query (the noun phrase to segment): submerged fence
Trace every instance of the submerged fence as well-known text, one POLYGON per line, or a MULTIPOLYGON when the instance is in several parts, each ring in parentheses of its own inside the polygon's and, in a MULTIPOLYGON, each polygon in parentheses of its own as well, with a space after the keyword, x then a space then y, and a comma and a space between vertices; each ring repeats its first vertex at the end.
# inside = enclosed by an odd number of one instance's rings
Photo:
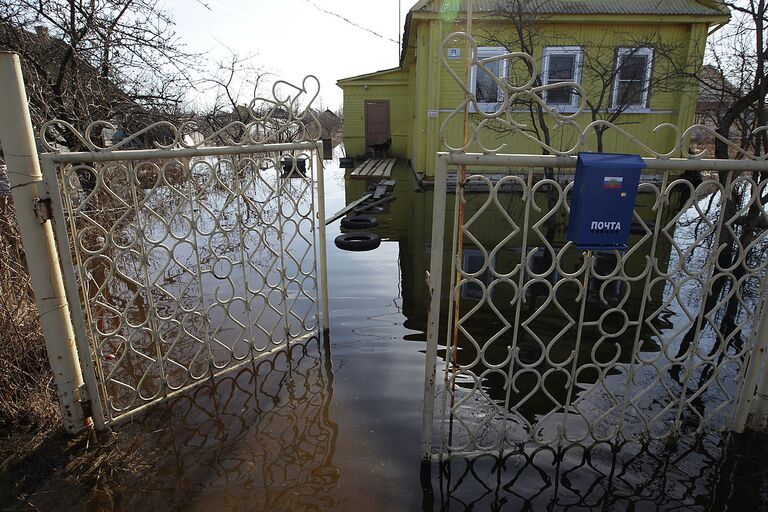
POLYGON ((323 188, 322 145, 306 88, 277 82, 289 95, 274 93, 271 99, 256 98, 250 106, 250 123, 234 122, 205 138, 190 124, 157 123, 127 137, 115 139, 116 126, 106 121, 92 123, 82 131, 60 120, 43 125, 39 139, 49 152, 37 156, 17 55, 3 54, 0 59, 0 77, 6 94, 0 104, 2 140, 44 334, 67 429, 75 432, 92 419, 99 429, 229 369, 289 346, 292 341, 307 338, 328 326, 325 242, 323 188), (61 152, 62 140, 76 140, 86 151, 61 152), (143 144, 155 145, 153 149, 136 149, 143 144))
POLYGON ((144 155, 114 154, 116 160, 86 162, 92 155, 74 154, 43 156, 44 173, 69 295, 83 304, 83 311, 72 307, 76 334, 90 341, 104 409, 109 421, 229 368, 318 331, 318 289, 315 236, 316 218, 313 157, 309 152, 317 148, 311 143, 268 145, 262 148, 239 147, 230 155, 210 147, 205 157, 187 155, 183 150, 171 154, 155 153, 150 161, 144 155), (290 157, 282 155, 307 151, 290 157))
MULTIPOLYGON (((768 258, 768 209, 764 202, 768 180, 755 182, 751 173, 725 172, 719 176, 702 173, 700 185, 676 176, 675 168, 697 166, 703 170, 726 165, 757 168, 758 162, 647 160, 651 168, 640 186, 628 251, 580 251, 564 238, 572 183, 567 176, 548 180, 537 169, 575 167, 575 157, 541 157, 538 167, 534 156, 441 154, 435 179, 431 279, 433 287, 427 359, 436 356, 439 337, 447 341, 435 416, 425 407, 425 449, 435 438, 441 454, 504 452, 528 441, 544 444, 674 437, 684 430, 744 430, 747 420, 762 424, 758 386, 768 334, 764 311, 768 258), (449 165, 471 164, 491 170, 528 168, 527 172, 469 176, 456 184, 453 232, 445 238, 441 231, 446 223, 446 193, 449 165), (440 335, 441 298, 447 298, 447 329, 440 335), (458 223, 460 204, 467 220, 458 223), (447 251, 450 270, 442 265, 447 251)), ((434 383, 427 380, 427 396, 434 396, 434 383)))

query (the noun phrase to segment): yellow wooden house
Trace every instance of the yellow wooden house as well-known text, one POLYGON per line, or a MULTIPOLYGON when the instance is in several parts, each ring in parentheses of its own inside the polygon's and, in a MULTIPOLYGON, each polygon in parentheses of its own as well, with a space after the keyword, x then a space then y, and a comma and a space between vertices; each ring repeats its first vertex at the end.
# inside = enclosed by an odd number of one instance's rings
MULTIPOLYGON (((514 85, 533 77, 534 86, 555 86, 537 93, 544 103, 561 114, 571 115, 582 128, 597 120, 611 122, 661 152, 673 147, 678 136, 671 128, 653 129, 666 122, 684 129, 694 122, 698 85, 689 75, 701 66, 708 34, 729 21, 729 10, 718 0, 473 0, 472 34, 477 46, 470 46, 465 39, 446 37, 453 33, 466 30, 466 0, 420 0, 407 13, 399 67, 339 80, 344 93, 344 138, 348 156, 370 155, 372 145, 388 144, 387 155, 409 160, 414 171, 433 176, 435 152, 445 150, 439 133, 446 118, 445 140, 455 147, 463 145, 464 115, 451 115, 466 97, 456 78, 464 80, 477 101, 468 108, 469 123, 479 123, 484 112, 493 112, 501 100, 501 91, 491 74, 514 85), (493 60, 495 56, 522 51, 533 56, 532 70, 522 58, 493 60), (581 92, 554 84, 573 81, 581 85, 581 92), (472 63, 485 59, 484 70, 472 63)), ((571 148, 579 134, 568 126, 558 129, 542 114, 537 102, 522 100, 507 110, 528 127, 525 133, 556 148, 571 148)), ((489 129, 483 145, 495 148, 505 143, 504 153, 542 153, 541 146, 518 134, 489 129)), ((636 144, 616 130, 606 130, 598 150, 614 152, 640 152, 636 144)))

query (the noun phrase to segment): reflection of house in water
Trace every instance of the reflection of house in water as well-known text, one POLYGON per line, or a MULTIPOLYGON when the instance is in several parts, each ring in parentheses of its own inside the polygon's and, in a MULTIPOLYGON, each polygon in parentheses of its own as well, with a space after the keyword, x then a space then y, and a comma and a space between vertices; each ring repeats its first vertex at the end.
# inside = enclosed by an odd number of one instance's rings
MULTIPOLYGON (((498 206, 488 200, 487 186, 467 193, 465 215, 468 233, 465 237, 462 263, 464 271, 476 275, 458 290, 460 315, 477 308, 462 325, 484 351, 486 361, 496 364, 504 361, 513 342, 514 326, 518 325, 518 359, 527 364, 536 364, 538 372, 544 372, 550 361, 556 363, 567 360, 574 350, 581 304, 581 277, 568 279, 568 274, 575 274, 583 264, 583 251, 566 246, 567 211, 561 203, 550 217, 546 192, 541 188, 533 200, 540 210, 530 207, 527 233, 521 230, 525 223, 526 205, 522 192, 511 188, 498 194, 498 206), (492 268, 482 271, 485 259, 483 249, 488 253, 492 268), (516 297, 523 296, 518 313, 516 297), (507 217, 520 228, 516 232, 507 217), (483 288, 489 289, 485 298, 483 288)), ((651 271, 653 277, 667 272, 672 254, 676 215, 690 201, 686 194, 671 192, 669 202, 658 219, 654 207, 656 193, 639 193, 636 211, 643 223, 637 222, 631 233, 629 250, 621 255, 614 251, 595 252, 592 263, 592 273, 585 290, 586 303, 579 360, 589 362, 594 348, 596 361, 609 361, 617 355, 616 342, 621 346, 619 363, 630 363, 638 332, 633 328, 599 343, 598 320, 609 308, 619 307, 634 322, 643 315, 638 339, 640 352, 658 352, 661 344, 653 332, 670 327, 657 311, 664 309, 665 283, 647 286, 646 268, 653 245, 653 232, 657 223, 667 234, 659 236, 655 246, 655 270, 651 271), (617 267, 617 256, 621 256, 624 264, 617 267)), ((410 169, 400 167, 392 176, 399 181, 394 194, 398 199, 380 216, 380 224, 376 231, 382 238, 399 244, 404 314, 407 328, 426 331, 428 298, 425 277, 429 269, 433 192, 416 190, 410 169)), ((372 181, 348 177, 346 181, 347 203, 358 198, 372 181)), ((458 362, 469 365, 477 354, 470 341, 460 330, 458 362)), ((451 229, 446 229, 443 263, 443 283, 450 283, 451 229)), ((624 320, 618 313, 610 313, 600 325, 609 333, 618 332, 624 320)), ((486 383, 491 398, 504 401, 506 391, 489 375, 486 383)), ((529 399, 525 404, 531 413, 542 413, 551 409, 551 402, 544 398, 542 403, 529 399)), ((443 315, 441 341, 446 339, 449 285, 443 287, 443 315)), ((535 385, 523 376, 517 381, 522 395, 528 393, 535 385)), ((456 194, 448 194, 447 223, 452 223, 456 194)), ((579 382, 594 383, 598 377, 593 371, 579 374, 579 382)), ((472 372, 480 375, 485 369, 478 361, 472 372)), ((558 391, 548 389, 556 398, 558 391)))

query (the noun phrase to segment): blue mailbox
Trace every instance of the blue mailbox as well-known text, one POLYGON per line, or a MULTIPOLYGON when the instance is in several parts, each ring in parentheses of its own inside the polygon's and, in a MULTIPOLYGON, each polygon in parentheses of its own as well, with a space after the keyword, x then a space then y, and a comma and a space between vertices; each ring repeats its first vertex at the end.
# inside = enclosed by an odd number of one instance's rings
POLYGON ((579 249, 601 250, 618 249, 626 249, 632 220, 641 170, 647 166, 639 155, 631 155, 600 153, 580 153, 578 157, 567 236, 579 249))

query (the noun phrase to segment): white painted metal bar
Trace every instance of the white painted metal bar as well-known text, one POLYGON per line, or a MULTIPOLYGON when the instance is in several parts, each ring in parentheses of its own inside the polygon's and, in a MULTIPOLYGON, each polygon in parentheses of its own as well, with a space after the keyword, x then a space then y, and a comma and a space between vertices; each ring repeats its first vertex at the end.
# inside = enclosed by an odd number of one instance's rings
POLYGON ((8 52, 0 52, 0 141, 2 145, 19 227, 21 233, 42 330, 60 404, 64 425, 68 432, 76 432, 89 425, 80 403, 80 389, 83 383, 75 342, 75 334, 70 317, 62 275, 59 265, 51 222, 38 217, 36 210, 40 203, 42 177, 21 69, 19 55, 8 52))
MULTIPOLYGON (((571 353, 572 361, 570 371, 565 372, 569 375, 566 400, 563 405, 562 418, 557 434, 557 442, 559 443, 568 439, 567 432, 567 420, 573 406, 573 397, 574 391, 578 386, 576 376, 579 369, 579 355, 584 335, 586 305, 587 307, 587 296, 589 283, 595 258, 592 250, 587 250, 583 252, 584 263, 579 296, 580 300, 579 315, 577 321, 577 331, 575 343, 571 353)), ((559 369, 564 370, 564 365, 559 369)))
POLYGON ((290 143, 245 145, 197 147, 174 149, 126 150, 87 152, 47 153, 42 156, 50 158, 57 162, 62 163, 104 162, 119 160, 123 161, 138 160, 190 158, 195 157, 240 155, 258 153, 266 153, 296 150, 315 150, 322 146, 322 142, 310 141, 290 143))
POLYGON ((433 419, 435 394, 436 362, 439 333, 443 266, 443 251, 445 223, 447 180, 447 163, 445 159, 439 157, 436 162, 434 195, 433 200, 432 233, 428 282, 429 298, 429 322, 427 328, 427 340, 425 370, 424 405, 422 427, 421 457, 423 462, 429 460, 431 452, 433 419))
MULTIPOLYGON (((750 427, 754 430, 760 430, 764 431, 768 429, 768 376, 764 375, 759 385, 756 394, 756 402, 754 406, 754 413, 750 427)), ((760 324, 758 336, 764 340, 768 337, 768 306, 763 311, 763 316, 760 324)), ((763 369, 767 368, 764 364, 768 364, 765 360, 759 361, 755 360, 752 364, 764 363, 763 369)))
MULTIPOLYGON (((760 307, 755 310, 759 323, 752 333, 755 340, 750 358, 750 364, 747 370, 742 387, 733 426, 734 431, 740 433, 749 428, 764 430, 768 425, 768 375, 768 324, 768 293, 764 289, 763 295, 760 307)), ((768 282, 768 273, 763 280, 763 286, 768 282)))
MULTIPOLYGON (((577 163, 577 156, 535 155, 507 154, 459 153, 448 152, 439 154, 445 154, 450 165, 514 166, 522 167, 549 168, 575 168, 577 163)), ((732 160, 671 158, 667 159, 655 158, 643 158, 648 170, 659 170, 682 171, 690 170, 697 171, 768 171, 768 160, 732 160)))
POLYGON ((52 222, 64 279, 65 288, 75 335, 75 342, 88 400, 90 404, 94 426, 99 431, 105 430, 107 425, 92 353, 75 273, 75 262, 73 261, 66 222, 56 220, 64 218, 64 207, 57 177, 56 163, 48 158, 42 158, 41 162, 43 174, 45 179, 46 197, 51 200, 51 207, 54 212, 52 222))
MULTIPOLYGON (((533 173, 529 171, 526 177, 526 186, 524 198, 524 215, 522 231, 522 238, 518 271, 517 290, 518 295, 515 308, 515 316, 513 322, 513 334, 512 343, 509 348, 510 358, 508 373, 508 378, 511 383, 514 377, 515 363, 519 353, 519 348, 518 344, 521 321, 522 300, 520 294, 524 294, 524 287, 527 271, 528 238, 529 234, 531 211, 533 200, 533 195, 532 191, 533 183, 533 173)), ((510 410, 510 400, 513 386, 509 385, 506 390, 504 404, 504 410, 510 410)), ((502 430, 503 437, 506 437, 509 426, 509 418, 505 418, 504 424, 502 430)), ((500 446, 500 456, 503 451, 503 446, 500 446)))
MULTIPOLYGON (((241 268, 242 289, 244 301, 245 317, 246 321, 250 360, 253 361, 255 354, 255 345, 256 335, 253 328, 255 320, 252 315, 252 304, 254 299, 254 295, 248 284, 248 253, 245 244, 241 243, 238 248, 241 268)), ((245 240, 249 232, 244 223, 245 213, 243 208, 246 195, 246 191, 244 190, 242 180, 238 179, 233 180, 235 191, 238 197, 237 204, 237 208, 238 228, 240 240, 245 240)), ((242 163, 233 166, 239 174, 242 163)))
POLYGON ((320 145, 316 154, 317 164, 317 200, 318 240, 316 245, 319 245, 320 289, 321 315, 321 328, 327 338, 330 326, 327 263, 327 242, 325 214, 325 186, 324 158, 322 145, 320 145))
MULTIPOLYGON (((640 351, 641 338, 648 300, 647 294, 650 287, 652 272, 647 272, 643 284, 643 295, 645 300, 642 300, 637 317, 637 324, 633 345, 629 367, 624 388, 624 396, 622 404, 622 410, 626 411, 630 403, 630 394, 632 391, 632 387, 635 382, 635 376, 638 369, 638 355, 640 351)), ((652 242, 649 254, 654 255, 656 254, 659 238, 659 234, 662 223, 662 213, 664 209, 664 204, 661 200, 657 200, 654 206, 657 208, 656 213, 654 229, 652 235, 652 242)), ((660 193, 663 195, 667 189, 669 177, 665 172, 660 188, 660 193)), ((623 431, 626 419, 626 414, 624 414, 619 424, 618 431, 623 431)))
POLYGON ((277 222, 279 249, 279 269, 281 285, 281 304, 283 308, 282 314, 285 342, 290 344, 291 338, 288 299, 288 283, 286 261, 287 252, 285 222, 286 224, 283 202, 284 193, 291 178, 278 178, 277 193, 277 222))
MULTIPOLYGON (((451 327, 454 317, 455 301, 458 258, 459 203, 460 196, 458 193, 455 197, 452 220, 451 244, 448 295, 448 306, 447 317, 451 327)), ((442 394, 440 417, 445 419, 448 408, 449 397, 453 403, 454 393, 450 386, 452 363, 452 354, 448 354, 454 350, 453 328, 446 328, 445 339, 446 355, 444 359, 443 372, 444 372, 443 381, 444 392, 442 394)), ((440 454, 450 447, 450 436, 446 436, 447 421, 440 421, 440 427, 441 445, 440 454)), ((452 177, 455 190, 460 191, 459 175, 454 173, 452 177)))
MULTIPOLYGON (((681 387, 682 391, 679 397, 679 406, 677 410, 673 427, 673 433, 679 432, 682 421, 682 413, 688 407, 689 381, 695 370, 698 356, 699 343, 702 331, 705 326, 705 317, 709 313, 706 309, 708 296, 712 293, 711 286, 714 277, 717 273, 718 265, 717 261, 720 256, 720 250, 708 252, 706 270, 701 273, 699 278, 704 278, 701 284, 701 295, 699 300, 700 308, 696 320, 694 337, 683 357, 687 360, 685 373, 681 387)), ((720 199, 721 200, 717 225, 713 240, 716 244, 720 243, 722 230, 726 219, 725 211, 730 198, 726 191, 730 191, 733 177, 729 174, 726 181, 726 185, 720 199)))

